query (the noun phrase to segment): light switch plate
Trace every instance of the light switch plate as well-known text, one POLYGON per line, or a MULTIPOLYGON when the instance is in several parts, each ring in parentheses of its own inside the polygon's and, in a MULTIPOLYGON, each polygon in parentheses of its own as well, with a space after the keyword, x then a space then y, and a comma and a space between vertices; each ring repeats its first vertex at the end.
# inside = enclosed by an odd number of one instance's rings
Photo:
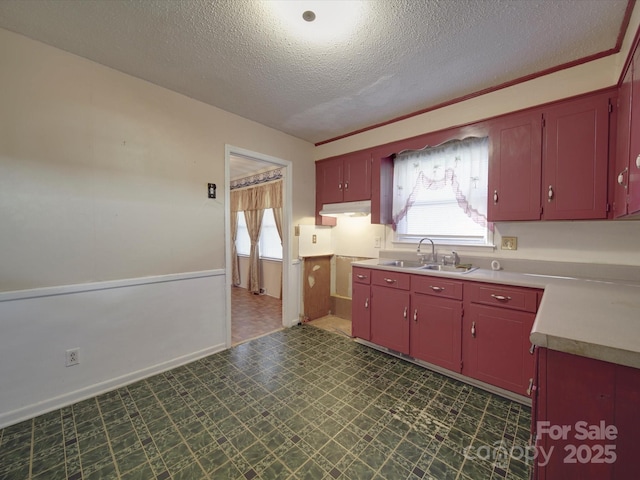
POLYGON ((502 237, 501 245, 501 249, 506 250, 517 250, 517 237, 502 237))

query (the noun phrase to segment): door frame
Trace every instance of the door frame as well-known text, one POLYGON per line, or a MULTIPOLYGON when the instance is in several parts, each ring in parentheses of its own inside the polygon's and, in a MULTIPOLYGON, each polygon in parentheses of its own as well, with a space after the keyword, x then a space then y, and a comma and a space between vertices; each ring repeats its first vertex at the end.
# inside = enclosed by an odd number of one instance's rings
POLYGON ((282 246, 283 250, 282 267, 282 327, 289 327, 297 324, 299 320, 298 303, 296 293, 299 289, 291 282, 295 277, 293 269, 295 268, 292 256, 291 239, 292 211, 292 162, 231 145, 225 144, 225 186, 224 190, 225 200, 224 216, 225 220, 225 271, 226 323, 226 347, 231 348, 231 299, 232 277, 231 242, 230 221, 230 159, 232 155, 245 157, 275 164, 283 168, 283 233, 282 246))

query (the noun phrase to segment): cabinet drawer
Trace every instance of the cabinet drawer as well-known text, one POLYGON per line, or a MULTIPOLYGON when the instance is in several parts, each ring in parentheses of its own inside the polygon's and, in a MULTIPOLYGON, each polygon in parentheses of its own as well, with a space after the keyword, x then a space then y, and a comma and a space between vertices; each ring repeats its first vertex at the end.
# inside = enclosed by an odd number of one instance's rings
POLYGON ((467 292, 469 300, 473 303, 477 303, 496 306, 535 313, 537 311, 538 299, 538 290, 525 288, 511 287, 501 285, 485 284, 468 282, 467 287, 467 292))
POLYGON ((409 290, 410 286, 410 275, 408 274, 378 270, 372 270, 372 284, 405 290, 409 290))
POLYGON ((356 267, 352 267, 352 278, 353 282, 365 284, 371 284, 371 276, 372 270, 364 268, 356 267))
POLYGON ((460 300, 462 300, 463 292, 463 284, 464 283, 440 277, 425 275, 413 275, 411 279, 412 292, 460 300))

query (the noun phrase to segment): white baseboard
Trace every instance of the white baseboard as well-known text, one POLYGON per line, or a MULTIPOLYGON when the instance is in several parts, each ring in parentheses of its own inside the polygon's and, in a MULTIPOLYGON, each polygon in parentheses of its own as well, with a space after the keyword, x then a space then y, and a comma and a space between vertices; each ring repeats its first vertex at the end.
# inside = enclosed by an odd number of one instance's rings
POLYGON ((226 349, 226 344, 221 344, 194 353, 115 378, 79 389, 71 392, 11 411, 0 414, 0 429, 73 404, 139 381, 214 354, 226 349))
POLYGON ((63 286, 3 293, 0 298, 0 428, 23 420, 85 399, 217 352, 226 348, 227 330, 224 270, 212 270, 79 285, 63 286), (65 367, 66 350, 79 348, 79 365, 65 367))

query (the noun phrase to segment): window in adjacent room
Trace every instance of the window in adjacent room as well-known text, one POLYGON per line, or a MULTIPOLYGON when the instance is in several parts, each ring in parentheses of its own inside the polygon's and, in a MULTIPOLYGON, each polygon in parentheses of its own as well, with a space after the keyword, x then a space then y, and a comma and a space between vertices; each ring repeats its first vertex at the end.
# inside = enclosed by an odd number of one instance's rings
MULTIPOLYGON (((277 230, 273 213, 273 209, 269 208, 264 210, 261 228, 259 246, 260 258, 282 259, 282 244, 277 230)), ((250 256, 250 241, 245 218, 243 212, 238 212, 238 228, 236 240, 236 248, 239 255, 250 256)))
POLYGON ((463 245, 489 245, 492 241, 491 226, 487 221, 488 162, 488 138, 471 137, 461 140, 454 140, 438 146, 417 150, 402 152, 397 155, 394 162, 393 209, 393 225, 396 235, 396 241, 416 243, 421 237, 429 237, 442 244, 463 245))

